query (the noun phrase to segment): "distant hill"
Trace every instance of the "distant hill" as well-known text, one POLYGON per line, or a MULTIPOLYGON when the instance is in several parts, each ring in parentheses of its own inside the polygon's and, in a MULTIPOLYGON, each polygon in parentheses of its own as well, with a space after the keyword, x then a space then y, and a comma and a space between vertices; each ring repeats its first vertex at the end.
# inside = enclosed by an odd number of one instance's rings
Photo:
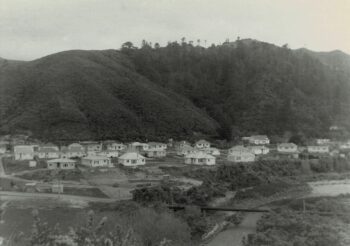
POLYGON ((77 50, 58 53, 29 62, 8 62, 0 61, 0 124, 2 133, 30 131, 37 137, 48 139, 83 139, 92 138, 101 139, 114 138, 122 140, 139 139, 165 139, 169 137, 194 137, 200 134, 229 139, 233 136, 237 136, 254 133, 281 134, 287 131, 302 132, 316 136, 321 135, 334 123, 342 124, 348 127, 350 117, 350 85, 349 76, 334 66, 346 67, 346 59, 340 60, 332 53, 317 53, 301 50, 296 51, 253 40, 239 40, 235 42, 206 48, 186 43, 170 43, 165 47, 151 47, 146 41, 142 48, 135 48, 129 43, 120 50, 88 51, 77 50))
POLYGON ((339 50, 336 50, 328 52, 315 52, 310 50, 304 49, 299 49, 299 51, 304 52, 305 52, 318 59, 325 65, 329 66, 334 69, 347 72, 350 73, 350 55, 346 53, 339 50))

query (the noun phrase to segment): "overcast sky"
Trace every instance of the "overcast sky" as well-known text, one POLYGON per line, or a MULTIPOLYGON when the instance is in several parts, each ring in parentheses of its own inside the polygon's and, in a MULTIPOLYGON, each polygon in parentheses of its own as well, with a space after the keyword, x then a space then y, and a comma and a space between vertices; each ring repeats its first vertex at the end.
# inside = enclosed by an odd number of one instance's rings
POLYGON ((221 43, 227 38, 234 40, 239 36, 243 38, 252 38, 281 45, 288 43, 292 49, 303 47, 319 51, 325 51, 339 49, 350 53, 350 0, 0 0, 0 57, 11 59, 29 60, 41 57, 59 51, 73 49, 118 49, 124 41, 130 41, 139 46, 142 39, 153 42, 159 42, 162 46, 169 41, 180 40, 182 36, 189 40, 203 40, 207 40, 207 45, 214 43, 221 43))

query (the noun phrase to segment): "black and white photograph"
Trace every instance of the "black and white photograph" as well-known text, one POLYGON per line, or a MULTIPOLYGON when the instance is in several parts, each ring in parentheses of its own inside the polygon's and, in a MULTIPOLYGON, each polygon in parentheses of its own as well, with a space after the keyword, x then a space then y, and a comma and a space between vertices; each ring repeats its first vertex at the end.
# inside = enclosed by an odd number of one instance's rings
POLYGON ((0 0, 0 246, 350 246, 350 0, 0 0))

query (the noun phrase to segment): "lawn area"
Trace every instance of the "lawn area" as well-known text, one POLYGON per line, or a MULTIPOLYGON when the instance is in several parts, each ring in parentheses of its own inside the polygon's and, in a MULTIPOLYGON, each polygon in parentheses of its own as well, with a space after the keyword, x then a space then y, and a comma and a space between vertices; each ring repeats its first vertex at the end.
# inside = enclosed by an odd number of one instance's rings
POLYGON ((14 160, 13 158, 9 157, 4 157, 3 159, 2 157, 3 166, 6 174, 10 174, 28 170, 33 170, 37 169, 46 168, 46 162, 42 160, 38 161, 36 167, 29 167, 29 161, 27 160, 14 160))
POLYGON ((84 178, 80 170, 78 169, 75 169, 71 170, 39 170, 35 172, 20 174, 22 175, 16 175, 17 177, 29 180, 36 180, 41 181, 48 182, 59 179, 60 180, 75 181, 79 181, 84 178))

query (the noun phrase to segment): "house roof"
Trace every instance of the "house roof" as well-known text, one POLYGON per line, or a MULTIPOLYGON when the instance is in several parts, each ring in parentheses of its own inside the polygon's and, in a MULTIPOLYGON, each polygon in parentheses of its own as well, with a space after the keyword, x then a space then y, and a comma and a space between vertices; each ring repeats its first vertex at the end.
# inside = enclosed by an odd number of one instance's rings
POLYGON ((146 152, 159 151, 165 151, 165 150, 161 148, 151 147, 152 148, 147 148, 149 149, 145 150, 146 152))
POLYGON ((195 144, 209 144, 211 143, 207 141, 202 139, 202 140, 197 141, 195 144))
POLYGON ((47 163, 58 163, 56 162, 65 163, 73 163, 77 162, 71 159, 61 158, 57 159, 48 160, 47 163))
POLYGON ((134 142, 132 142, 131 145, 134 146, 143 146, 148 145, 146 143, 134 142))
POLYGON ((58 153, 60 152, 55 149, 56 148, 50 147, 42 147, 36 152, 41 153, 50 153, 48 152, 53 153, 58 153))
POLYGON ((269 138, 265 135, 253 135, 249 138, 251 139, 262 140, 266 140, 269 138))
POLYGON ((149 146, 160 145, 167 145, 165 143, 157 142, 149 142, 147 143, 149 146))
POLYGON ((254 156, 255 158, 255 154, 254 154, 249 151, 244 151, 240 152, 236 151, 238 152, 229 153, 228 157, 229 156, 245 156, 249 155, 250 156, 254 156))
POLYGON ((258 146, 249 146, 249 149, 270 149, 265 146, 261 145, 260 145, 256 145, 258 146))
POLYGON ((181 147, 180 150, 195 150, 197 149, 189 145, 185 145, 181 147))
POLYGON ((128 152, 119 157, 119 159, 144 159, 145 157, 136 152, 128 152))
POLYGON ((16 145, 18 146, 14 146, 14 152, 19 153, 33 153, 34 151, 34 146, 32 145, 16 145))
POLYGON ((67 146, 69 149, 74 148, 79 148, 83 149, 84 148, 81 144, 77 143, 73 143, 67 146))
POLYGON ((209 159, 215 159, 215 157, 211 155, 207 154, 203 152, 195 152, 197 153, 192 153, 185 156, 185 158, 189 158, 202 159, 204 158, 209 159))
POLYGON ((73 153, 80 152, 84 152, 84 148, 83 147, 73 146, 75 147, 70 147, 62 146, 61 148, 61 152, 66 153, 73 153))
POLYGON ((297 147, 297 145, 293 143, 281 143, 277 145, 278 147, 283 148, 293 148, 297 147))

